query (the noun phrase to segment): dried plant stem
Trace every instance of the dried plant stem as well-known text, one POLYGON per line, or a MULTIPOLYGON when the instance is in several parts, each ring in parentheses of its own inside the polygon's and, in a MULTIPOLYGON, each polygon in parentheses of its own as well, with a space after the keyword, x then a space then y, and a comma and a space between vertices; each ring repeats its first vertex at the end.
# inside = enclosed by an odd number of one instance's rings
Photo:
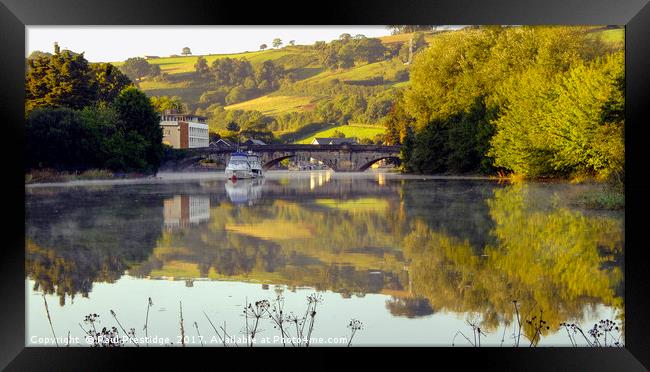
MULTIPOLYGON (((245 318, 245 336, 248 338, 249 336, 249 330, 248 319, 247 308, 249 304, 248 305, 247 297, 245 297, 245 306, 244 310, 245 318)), ((248 340, 247 339, 247 344, 248 342, 248 340)))
POLYGON ((352 329, 351 334, 349 341, 347 345, 347 347, 350 347, 352 340, 356 332, 356 330, 354 329, 352 329))
POLYGON ((202 340, 197 322, 195 320, 194 325, 195 327, 202 347, 204 346, 202 340))
POLYGON ((148 320, 149 310, 152 305, 152 301, 150 296, 148 299, 146 315, 145 325, 144 327, 146 344, 148 347, 148 320))
MULTIPOLYGON (((111 315, 112 315, 122 330, 125 334, 125 335, 129 336, 129 334, 124 328, 119 321, 117 317, 115 312, 112 310, 110 310, 111 315)), ((129 339, 136 347, 140 347, 139 346, 132 337, 129 337, 129 339)))
POLYGON ((181 337, 181 341, 182 347, 185 347, 185 336, 183 320, 182 305, 182 300, 180 303, 180 325, 181 337))
MULTIPOLYGON (((233 339, 232 338, 227 332, 226 329, 226 324, 224 320, 224 325, 222 328, 220 325, 221 330, 224 332, 224 336, 229 339, 233 339)), ((235 347, 238 347, 237 343, 234 343, 235 347)))
POLYGON ((209 322, 212 327, 219 338, 222 342, 225 348, 226 347, 227 347, 224 337, 223 339, 212 322, 208 316, 205 312, 205 311, 203 312, 206 318, 209 322))
POLYGON ((48 320, 55 342, 55 343, 58 348, 58 341, 57 341, 50 315, 49 308, 47 303, 45 294, 43 294, 43 296, 45 307, 46 312, 48 320))

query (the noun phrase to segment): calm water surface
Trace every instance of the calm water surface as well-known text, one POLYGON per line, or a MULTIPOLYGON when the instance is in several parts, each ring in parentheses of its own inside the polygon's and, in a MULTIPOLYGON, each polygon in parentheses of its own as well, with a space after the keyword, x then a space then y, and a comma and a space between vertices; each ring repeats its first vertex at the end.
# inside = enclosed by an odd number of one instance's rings
MULTIPOLYGON (((571 345, 565 331, 558 328, 561 322, 577 322, 586 330, 601 318, 623 323, 624 212, 585 211, 574 202, 589 186, 535 183, 511 185, 490 180, 413 177, 379 173, 345 174, 322 172, 294 174, 270 172, 264 180, 230 182, 213 175, 188 176, 168 175, 150 182, 102 183, 27 187, 26 192, 26 345, 42 345, 52 334, 45 306, 46 301, 56 337, 78 337, 82 346, 85 315, 98 313, 101 327, 117 326, 111 310, 126 329, 134 328, 137 336, 143 336, 148 299, 152 299, 147 334, 176 345, 179 341, 179 308, 182 301, 185 334, 190 346, 200 346, 196 325, 206 346, 221 346, 204 314, 233 335, 242 337, 245 321, 241 311, 245 303, 284 296, 285 312, 304 315, 308 296, 315 292, 321 296, 312 336, 326 346, 347 343, 350 318, 361 320, 365 326, 354 337, 353 345, 450 345, 469 345, 458 332, 473 338, 468 321, 482 326, 482 345, 512 346, 516 315, 512 300, 517 300, 525 334, 530 338, 536 331, 524 321, 540 314, 550 327, 543 330, 540 346, 571 345)), ((262 320, 260 340, 280 335, 268 319, 262 320)))

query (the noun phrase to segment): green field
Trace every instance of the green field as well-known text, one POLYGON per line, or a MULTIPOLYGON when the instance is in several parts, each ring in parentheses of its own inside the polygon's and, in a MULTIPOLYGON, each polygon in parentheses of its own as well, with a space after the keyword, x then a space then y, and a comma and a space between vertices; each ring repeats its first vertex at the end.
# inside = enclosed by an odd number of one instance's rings
POLYGON ((625 30, 621 28, 622 29, 615 29, 607 30, 599 32, 599 34, 602 40, 606 42, 615 43, 622 43, 624 42, 625 34, 625 30))
POLYGON ((310 111, 314 109, 316 100, 314 97, 308 96, 272 96, 268 95, 254 99, 225 107, 226 110, 256 110, 261 112, 265 115, 273 116, 288 112, 297 112, 310 111))
MULTIPOLYGON (((309 53, 297 48, 287 47, 280 49, 271 49, 262 51, 258 51, 229 54, 223 54, 203 55, 209 66, 215 59, 226 58, 243 58, 249 60, 253 65, 261 63, 267 60, 274 60, 290 54, 294 54, 309 53)), ((154 58, 146 60, 151 64, 158 65, 161 67, 161 71, 170 74, 176 74, 190 72, 195 70, 194 66, 199 56, 195 55, 192 56, 181 56, 154 58)), ((112 64, 119 67, 124 62, 113 62, 112 64)))
POLYGON ((314 138, 332 137, 337 130, 343 133, 347 138, 354 137, 361 139, 366 138, 373 139, 378 134, 382 134, 385 132, 385 128, 381 126, 376 126, 357 124, 351 124, 347 125, 331 126, 330 128, 322 130, 295 142, 299 144, 308 144, 312 142, 314 138))
POLYGON ((389 60, 374 63, 357 65, 349 69, 332 71, 328 70, 322 72, 314 76, 301 81, 300 84, 307 84, 322 83, 337 79, 341 81, 354 80, 366 80, 381 76, 390 84, 393 82, 389 82, 395 79, 395 74, 400 71, 409 69, 401 62, 394 60, 389 60))

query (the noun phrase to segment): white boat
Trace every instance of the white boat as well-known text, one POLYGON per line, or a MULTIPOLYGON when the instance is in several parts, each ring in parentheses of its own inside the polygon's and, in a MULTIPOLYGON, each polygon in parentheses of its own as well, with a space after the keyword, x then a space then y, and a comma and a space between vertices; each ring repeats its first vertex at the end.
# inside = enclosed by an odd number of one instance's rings
POLYGON ((260 156, 256 154, 251 151, 248 151, 247 156, 248 161, 250 165, 254 178, 262 177, 263 175, 263 171, 260 156))
POLYGON ((257 178, 263 176, 261 163, 258 155, 249 151, 248 153, 240 152, 236 152, 232 153, 225 170, 226 179, 238 179, 257 178))

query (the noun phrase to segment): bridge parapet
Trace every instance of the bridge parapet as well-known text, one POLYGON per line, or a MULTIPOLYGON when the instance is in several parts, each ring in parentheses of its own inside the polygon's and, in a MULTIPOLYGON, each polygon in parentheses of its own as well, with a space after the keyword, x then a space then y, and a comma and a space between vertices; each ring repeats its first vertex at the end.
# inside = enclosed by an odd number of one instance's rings
MULTIPOLYGON (((242 151, 252 151, 259 154, 265 169, 269 169, 284 159, 290 158, 301 160, 317 159, 336 171, 363 171, 376 162, 385 159, 395 159, 399 160, 400 146, 368 145, 352 145, 348 144, 332 145, 288 144, 273 144, 269 145, 250 145, 238 147, 242 151)), ((233 149, 205 148, 184 150, 188 158, 193 157, 199 158, 208 157, 222 164, 226 164, 233 149)))

